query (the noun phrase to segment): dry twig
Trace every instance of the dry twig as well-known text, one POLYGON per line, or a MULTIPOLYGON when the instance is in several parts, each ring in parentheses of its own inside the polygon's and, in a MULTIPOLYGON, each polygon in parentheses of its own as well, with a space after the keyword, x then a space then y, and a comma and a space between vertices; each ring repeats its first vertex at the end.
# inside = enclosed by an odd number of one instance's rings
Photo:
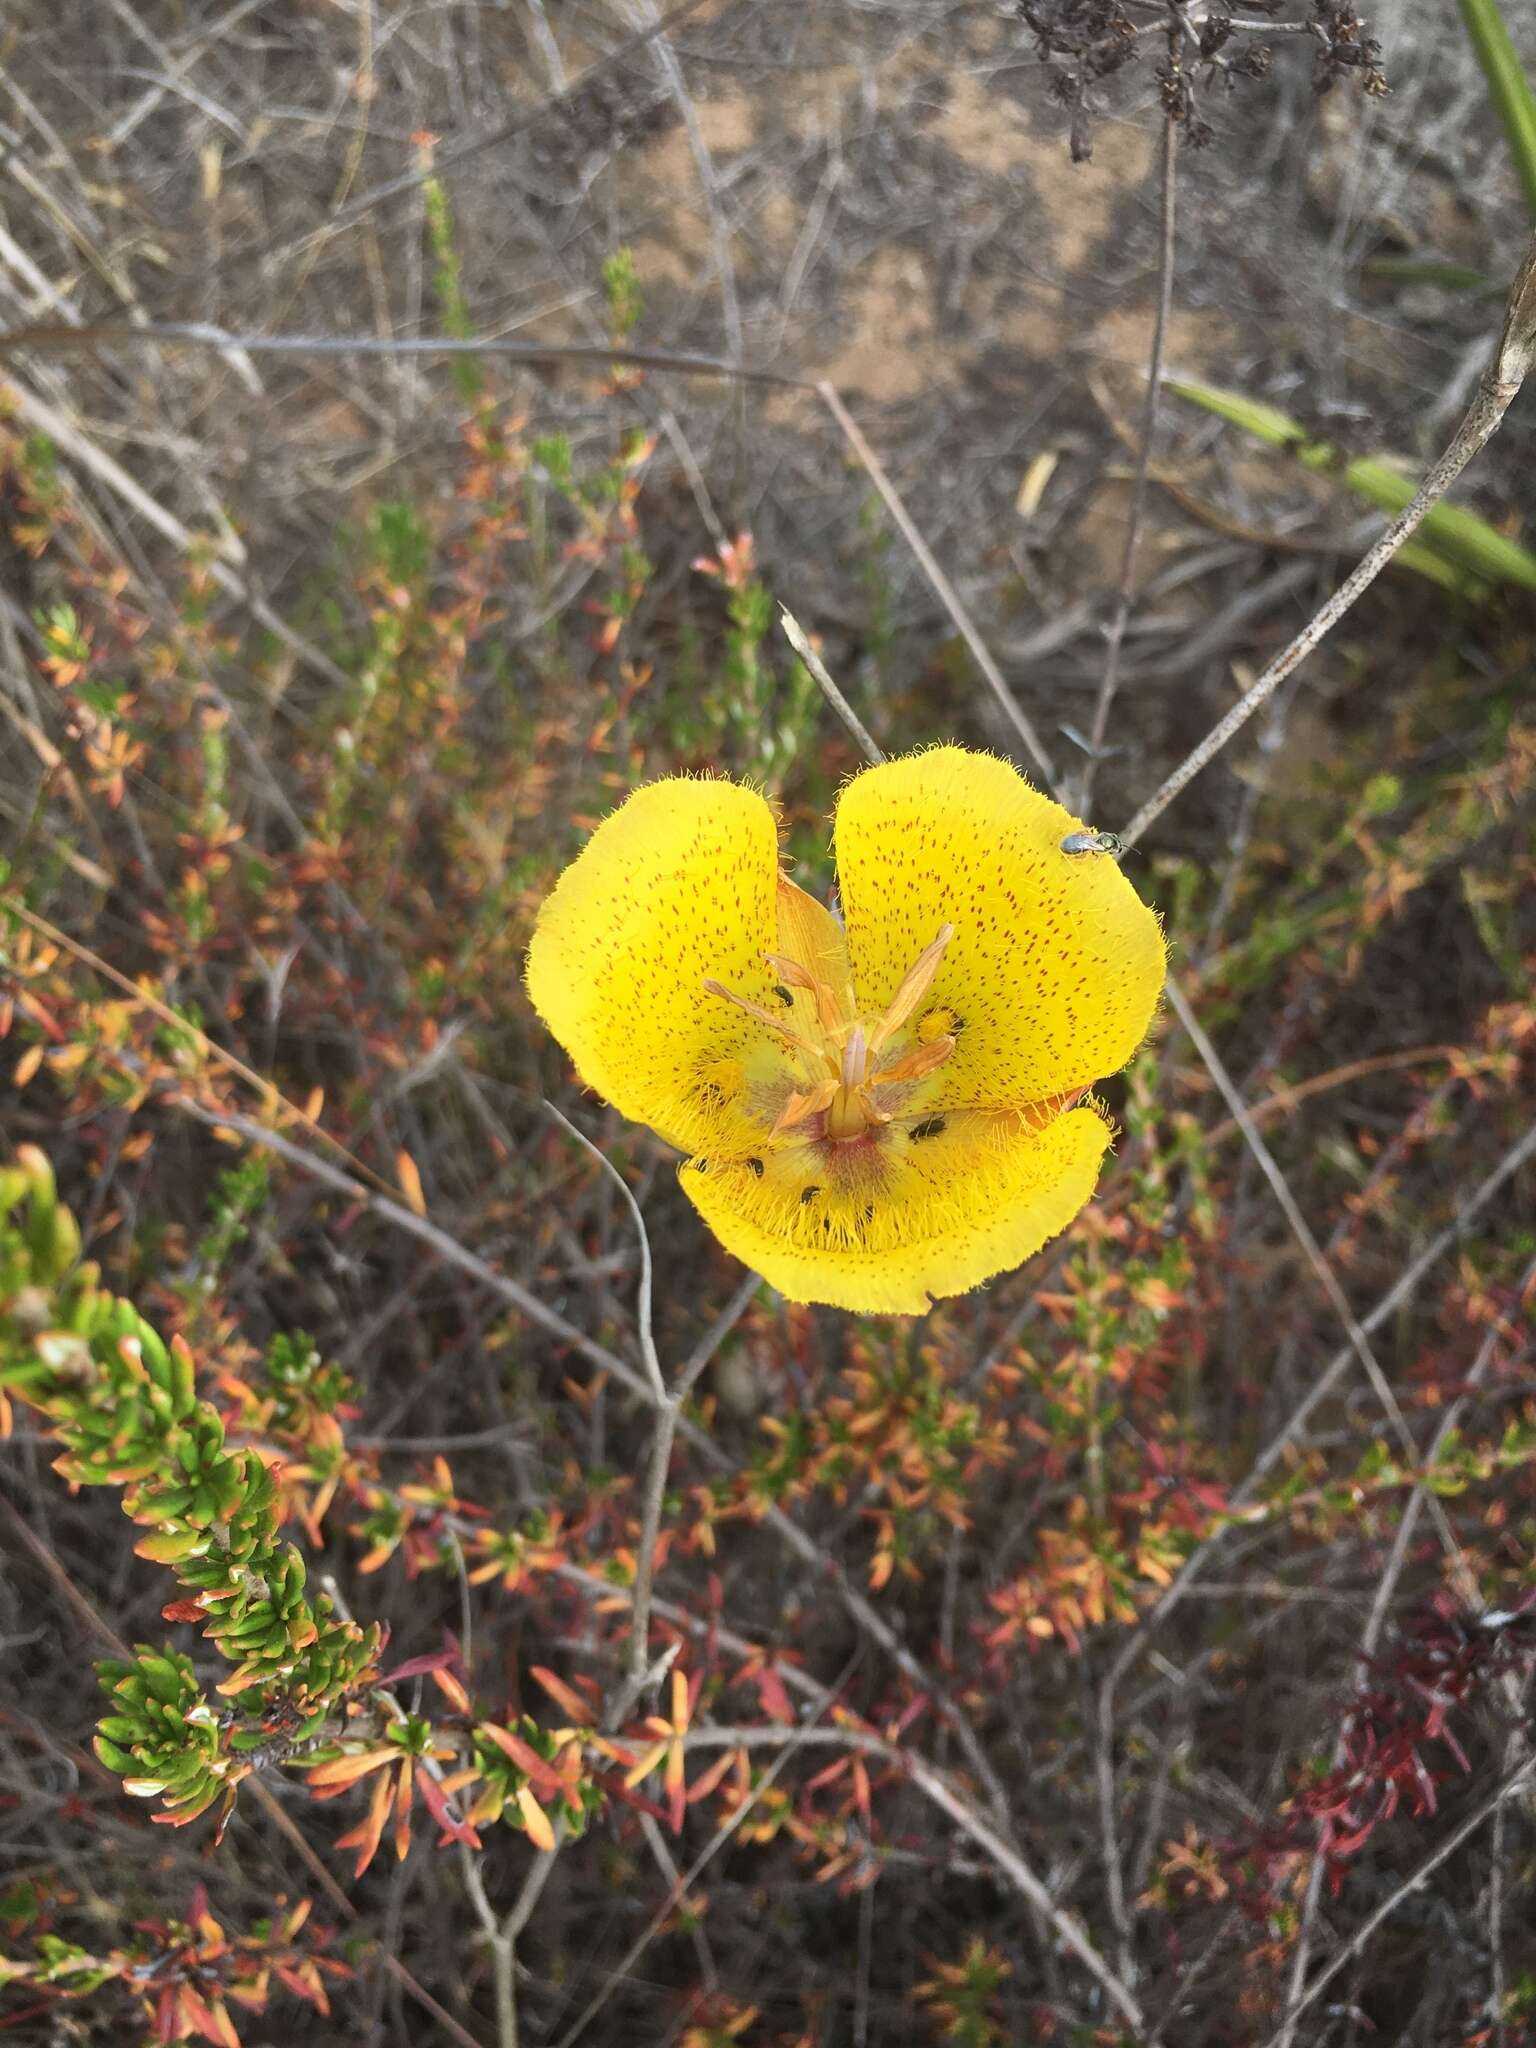
POLYGON ((1270 663, 1234 706, 1144 802, 1118 836, 1126 849, 1134 846, 1197 774, 1215 757, 1351 607, 1496 432, 1536 359, 1536 241, 1534 237, 1512 290, 1495 356, 1447 450, 1429 470, 1411 501, 1285 650, 1270 663))

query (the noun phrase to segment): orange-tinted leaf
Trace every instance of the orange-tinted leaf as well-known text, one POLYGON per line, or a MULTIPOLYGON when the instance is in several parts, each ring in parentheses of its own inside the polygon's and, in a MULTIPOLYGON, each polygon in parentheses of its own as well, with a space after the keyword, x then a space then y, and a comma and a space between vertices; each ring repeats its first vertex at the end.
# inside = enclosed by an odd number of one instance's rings
POLYGON ((407 1757, 400 1770, 394 1803, 394 1840, 397 1859, 403 1861, 408 1852, 410 1844, 410 1816, 414 1768, 412 1759, 407 1757))
POLYGON ((378 1849, 389 1812, 391 1788, 388 1773, 382 1773, 378 1776, 368 1812, 364 1820, 346 1834, 337 1838, 337 1847, 355 1847, 360 1851, 353 1875, 361 1877, 372 1861, 378 1849))
POLYGON ((623 1783, 627 1790, 632 1790, 644 1780, 667 1755, 669 1745, 663 1741, 649 1749, 624 1776, 623 1783))
POLYGON ((427 1211, 420 1174, 409 1152, 402 1148, 397 1154, 396 1166, 399 1183, 407 1204, 417 1216, 426 1217, 427 1211))
POLYGON ((346 1786, 371 1772, 401 1759, 402 1751, 394 1745, 382 1745, 364 1751, 347 1754, 314 1766, 308 1774, 308 1783, 313 1787, 333 1785, 346 1786))
POLYGON ((534 1797, 530 1787, 524 1786, 517 1789, 516 1802, 523 1817, 529 1837, 539 1849, 552 1852, 557 1846, 555 1833, 547 1816, 534 1797))
POLYGON ((718 1786, 734 1763, 736 1755, 741 1753, 727 1750, 687 1789, 686 1803, 690 1805, 696 1804, 710 1795, 718 1786))
POLYGON ((459 1712, 467 1714, 471 1711, 470 1699, 464 1687, 453 1674, 445 1669, 434 1669, 430 1674, 434 1682, 459 1712))
POLYGON ((574 1689, 545 1667, 533 1666, 530 1674, 571 1719, 573 1726, 584 1727, 591 1725, 595 1718, 594 1706, 590 1700, 583 1699, 574 1689))
POLYGON ((668 1746, 664 1780, 668 1795, 669 1818, 674 1832, 681 1832, 686 1808, 685 1759, 681 1743, 675 1742, 668 1746))

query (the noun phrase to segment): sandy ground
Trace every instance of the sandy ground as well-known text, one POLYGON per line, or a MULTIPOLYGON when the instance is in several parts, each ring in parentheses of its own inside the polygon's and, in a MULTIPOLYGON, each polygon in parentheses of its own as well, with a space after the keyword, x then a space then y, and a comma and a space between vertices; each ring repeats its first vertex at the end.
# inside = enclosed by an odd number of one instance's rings
MULTIPOLYGON (((436 328, 420 187, 391 192, 433 134, 456 214, 467 304, 478 332, 602 340, 601 258, 622 241, 634 250, 646 307, 635 339, 831 380, 847 397, 1042 727, 1080 722, 1097 683, 1103 621, 1120 563, 1157 281, 1158 111, 1150 68, 1133 68, 1102 90, 1090 163, 1075 166, 1030 33, 1005 10, 944 0, 861 5, 712 0, 616 62, 611 53, 653 18, 540 5, 412 11, 236 7, 230 21, 124 1, 46 39, 13 28, 6 92, 26 149, 6 167, 0 285, 8 316, 208 319, 232 330, 411 337, 436 328)), ((1269 79, 1203 93, 1215 140, 1180 163, 1170 364, 1269 397, 1344 443, 1424 457, 1444 441, 1476 373, 1493 315, 1486 300, 1433 285, 1373 283, 1361 266, 1373 254, 1447 257, 1495 277, 1511 268, 1522 236, 1520 196, 1448 1, 1386 0, 1372 15, 1395 91, 1371 101, 1346 86, 1317 101, 1302 39, 1279 36, 1269 79)), ((227 520, 250 536, 269 585, 293 578, 361 506, 442 468, 460 416, 451 380, 423 360, 263 359, 247 373, 215 355, 121 353, 23 361, 38 388, 105 431, 113 453, 193 527, 227 520)), ((1359 509, 1168 400, 1157 471, 1188 487, 1181 501, 1154 487, 1141 551, 1121 739, 1139 755, 1173 748, 1231 687, 1231 668, 1299 619, 1355 528, 1359 509), (1245 607, 1230 634, 1199 635, 1232 604, 1245 607)), ((751 526, 776 591, 855 651, 867 624, 867 485, 814 397, 654 375, 646 399, 675 429, 647 484, 707 541, 674 444, 691 450, 721 528, 751 526)), ((899 545, 883 553, 901 664, 916 678, 951 636, 928 585, 899 545)), ((535 423, 603 433, 587 372, 524 380, 535 423)), ((1481 480, 1487 509, 1507 512, 1530 431, 1515 430, 1481 480)))

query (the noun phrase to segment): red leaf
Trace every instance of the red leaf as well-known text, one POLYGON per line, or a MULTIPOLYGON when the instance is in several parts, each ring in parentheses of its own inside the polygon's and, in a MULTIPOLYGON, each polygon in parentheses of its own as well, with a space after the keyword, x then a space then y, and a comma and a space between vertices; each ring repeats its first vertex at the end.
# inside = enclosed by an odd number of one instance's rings
POLYGON ((558 1793, 564 1790, 560 1778, 547 1762, 526 1742, 495 1724, 487 1722, 479 1725, 477 1732, 500 1748, 534 1784, 547 1793, 558 1793))
POLYGON ((429 1773, 423 1772, 419 1779, 419 1787, 423 1800, 432 1816, 443 1830, 445 1840, 464 1844, 477 1849, 481 1847, 481 1840, 474 1828, 467 1823, 455 1819, 448 1807, 440 1786, 429 1773))
POLYGON ((777 1671, 770 1667, 765 1667, 754 1676, 764 1709, 774 1721, 783 1724, 793 1724, 795 1717, 787 1690, 777 1671))
POLYGON ((382 1685, 395 1683, 405 1679, 441 1670, 459 1671, 462 1667, 458 1643, 449 1635, 447 1647, 439 1652, 421 1655, 407 1660, 389 1672, 382 1674, 377 1682, 382 1685))

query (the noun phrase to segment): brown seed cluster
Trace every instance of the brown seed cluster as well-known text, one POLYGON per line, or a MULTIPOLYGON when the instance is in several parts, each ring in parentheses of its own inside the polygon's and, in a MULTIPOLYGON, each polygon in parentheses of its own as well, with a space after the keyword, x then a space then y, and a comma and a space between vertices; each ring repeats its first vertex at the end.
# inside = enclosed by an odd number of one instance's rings
POLYGON ((1140 61, 1152 62, 1164 110, 1190 148, 1205 147, 1217 133, 1201 111, 1203 96, 1217 84, 1229 90, 1268 77, 1275 52, 1264 36, 1267 23, 1283 42, 1313 50, 1313 90, 1322 97, 1341 79, 1354 77, 1367 95, 1385 94, 1389 88, 1379 65, 1380 48, 1351 0, 1313 0, 1299 13, 1283 0, 1260 0, 1236 13, 1218 0, 1019 0, 1018 12, 1035 37, 1040 59, 1051 67, 1050 93, 1071 112, 1070 147, 1075 163, 1091 158, 1093 117, 1103 109, 1102 82, 1140 61))

